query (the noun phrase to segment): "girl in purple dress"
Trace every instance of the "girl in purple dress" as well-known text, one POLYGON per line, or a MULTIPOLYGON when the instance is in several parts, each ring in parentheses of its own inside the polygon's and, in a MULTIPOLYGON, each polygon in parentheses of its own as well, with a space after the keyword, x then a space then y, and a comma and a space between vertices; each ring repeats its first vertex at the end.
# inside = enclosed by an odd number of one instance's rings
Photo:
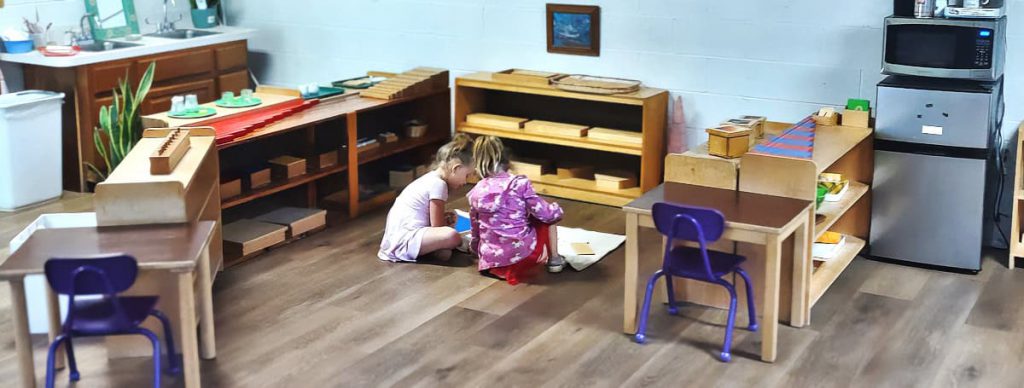
POLYGON ((472 235, 471 249, 479 256, 478 269, 506 280, 511 284, 517 284, 522 275, 532 267, 547 262, 549 272, 561 272, 565 265, 565 260, 557 252, 557 237, 555 224, 561 220, 564 212, 557 203, 549 203, 536 194, 529 180, 523 175, 513 175, 508 172, 508 151, 497 137, 483 136, 476 139, 472 150, 477 172, 483 178, 468 194, 472 235))

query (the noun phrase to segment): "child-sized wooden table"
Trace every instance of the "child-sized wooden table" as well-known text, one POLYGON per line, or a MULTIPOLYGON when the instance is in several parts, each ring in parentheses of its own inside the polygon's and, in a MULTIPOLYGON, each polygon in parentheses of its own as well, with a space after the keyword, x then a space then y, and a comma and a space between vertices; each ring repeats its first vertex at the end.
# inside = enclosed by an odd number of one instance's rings
MULTIPOLYGON (((209 248, 215 225, 213 221, 201 221, 196 223, 53 229, 39 229, 0 266, 0 281, 8 281, 12 294, 14 333, 22 386, 28 388, 35 387, 35 371, 24 287, 24 276, 44 273, 45 262, 52 258, 117 253, 126 253, 136 258, 140 271, 166 271, 177 274, 178 282, 180 323, 185 387, 200 387, 199 358, 212 359, 216 355, 215 344, 209 248), (198 279, 200 314, 198 321, 202 343, 201 350, 195 329, 197 322, 194 289, 198 279)), ((60 333, 61 321, 57 297, 52 291, 48 291, 49 324, 51 341, 60 333)), ((57 353, 58 366, 63 364, 63 354, 57 353)))
MULTIPOLYGON (((641 227, 653 228, 652 207, 656 202, 667 202, 718 209, 726 218, 725 231, 721 239, 763 245, 766 249, 765 261, 764 298, 763 305, 755 306, 762 317, 762 340, 761 357, 763 361, 772 362, 776 359, 779 315, 780 277, 782 254, 782 242, 790 236, 794 236, 793 268, 794 274, 807 272, 801 267, 810 264, 809 243, 813 229, 814 204, 810 201, 679 183, 666 182, 623 207, 626 217, 625 287, 624 310, 624 333, 633 334, 636 330, 638 310, 638 287, 643 283, 639 276, 639 254, 638 237, 641 227)), ((793 282, 793 295, 802 295, 807 281, 794 275, 793 282)), ((663 260, 659 257, 651 259, 663 260)))

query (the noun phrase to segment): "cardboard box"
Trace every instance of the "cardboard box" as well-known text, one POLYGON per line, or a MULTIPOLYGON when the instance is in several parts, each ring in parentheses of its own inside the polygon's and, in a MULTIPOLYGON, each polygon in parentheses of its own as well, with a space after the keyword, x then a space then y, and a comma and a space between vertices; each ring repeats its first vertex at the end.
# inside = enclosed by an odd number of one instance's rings
POLYGON ((254 189, 262 187, 268 185, 271 181, 271 168, 264 168, 249 174, 249 190, 254 189))
POLYGON ((573 162, 559 162, 556 169, 557 177, 561 179, 575 178, 584 179, 593 179, 594 175, 594 171, 593 167, 589 165, 585 165, 573 162))
POLYGON ((275 180, 289 179, 306 174, 306 167, 307 163, 305 159, 292 156, 284 155, 270 160, 272 175, 275 180))
POLYGON ((319 169, 323 169, 337 165, 339 160, 339 150, 333 150, 320 154, 317 161, 317 165, 319 169))
POLYGON ((709 128, 705 131, 709 134, 708 146, 709 150, 709 154, 725 158, 735 158, 741 156, 749 150, 750 140, 753 130, 749 128, 726 125, 714 128, 709 128))
POLYGON ((223 200, 239 196, 241 193, 241 179, 233 179, 220 183, 220 198, 223 200))
POLYGON ((593 174, 597 188, 609 190, 618 190, 635 187, 637 186, 637 177, 635 173, 623 170, 610 170, 593 174))
POLYGON ((225 258, 234 259, 240 258, 254 254, 285 241, 287 232, 287 227, 275 224, 246 219, 243 219, 223 226, 224 253, 225 258))
POLYGON ((401 189, 409 185, 415 178, 415 168, 407 168, 409 169, 391 170, 389 172, 389 187, 396 189, 401 189))
POLYGON ((852 110, 848 109, 844 111, 842 119, 842 125, 846 126, 868 128, 870 127, 870 110, 852 110))
POLYGON ((326 226, 326 210, 292 207, 283 207, 262 215, 255 218, 255 220, 285 226, 288 228, 287 237, 292 238, 322 228, 326 226))
POLYGON ((532 179, 540 178, 543 175, 552 173, 552 165, 550 161, 540 159, 524 158, 518 158, 518 159, 510 161, 510 168, 513 173, 524 175, 532 179))

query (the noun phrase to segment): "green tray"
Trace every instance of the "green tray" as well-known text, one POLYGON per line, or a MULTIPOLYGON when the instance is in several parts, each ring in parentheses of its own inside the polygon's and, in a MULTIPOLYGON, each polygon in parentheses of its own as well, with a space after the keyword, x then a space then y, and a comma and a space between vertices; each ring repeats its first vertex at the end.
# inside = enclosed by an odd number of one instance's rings
POLYGON ((194 119, 208 117, 212 116, 216 114, 216 110, 212 107, 208 107, 200 106, 196 112, 188 113, 180 115, 176 115, 168 114, 168 117, 179 119, 194 119))
POLYGON ((256 106, 262 104, 262 100, 257 97, 251 97, 251 101, 247 103, 243 101, 242 97, 237 96, 228 100, 220 99, 214 102, 218 107, 231 108, 242 108, 256 106))
POLYGON ((316 95, 304 96, 303 95, 303 99, 309 100, 310 99, 321 99, 341 94, 345 92, 345 88, 335 87, 320 86, 319 91, 316 95))
POLYGON ((374 82, 369 80, 374 77, 366 76, 361 76, 332 82, 332 85, 336 87, 346 88, 353 89, 366 89, 370 87, 375 85, 384 80, 374 82), (358 80, 362 79, 366 79, 367 81, 359 84, 353 85, 344 85, 345 82, 349 81, 358 80))

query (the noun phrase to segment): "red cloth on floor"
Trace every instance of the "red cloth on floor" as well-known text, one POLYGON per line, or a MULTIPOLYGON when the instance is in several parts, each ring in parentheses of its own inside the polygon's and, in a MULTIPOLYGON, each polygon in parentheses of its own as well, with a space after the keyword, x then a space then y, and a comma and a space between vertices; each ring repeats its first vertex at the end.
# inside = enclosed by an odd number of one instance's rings
POLYGON ((532 270, 539 265, 547 262, 549 254, 547 247, 549 242, 549 231, 550 225, 535 221, 533 225, 536 231, 537 241, 534 249, 529 256, 509 266, 492 268, 488 270, 490 274, 505 280, 511 285, 516 285, 522 279, 532 270))

